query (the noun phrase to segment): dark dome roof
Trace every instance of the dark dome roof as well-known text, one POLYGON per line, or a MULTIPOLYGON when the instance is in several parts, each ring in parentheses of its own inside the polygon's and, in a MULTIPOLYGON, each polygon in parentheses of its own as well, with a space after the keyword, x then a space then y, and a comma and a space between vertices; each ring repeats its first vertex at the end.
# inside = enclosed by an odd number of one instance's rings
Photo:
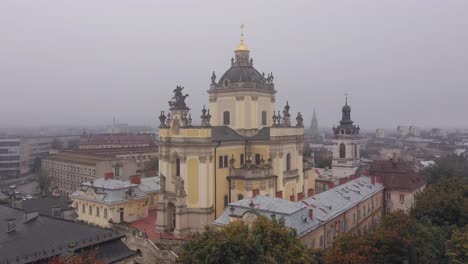
POLYGON ((346 105, 343 106, 342 111, 348 112, 352 111, 351 110, 350 106, 346 104, 346 105))
POLYGON ((225 72, 219 81, 218 85, 223 85, 224 81, 227 79, 230 83, 245 82, 252 82, 262 84, 264 84, 265 80, 265 79, 256 69, 251 66, 234 66, 229 69, 229 70, 225 72))

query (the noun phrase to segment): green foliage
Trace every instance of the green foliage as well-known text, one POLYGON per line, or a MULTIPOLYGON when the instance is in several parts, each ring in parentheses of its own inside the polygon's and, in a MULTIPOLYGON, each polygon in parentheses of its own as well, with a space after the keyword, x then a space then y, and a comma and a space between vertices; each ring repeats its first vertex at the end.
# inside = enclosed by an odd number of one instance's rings
POLYGON ((258 217, 251 226, 241 221, 236 221, 221 229, 209 228, 207 227, 204 232, 195 236, 193 240, 184 245, 183 252, 179 259, 180 263, 286 263, 303 263, 322 264, 324 260, 324 255, 320 251, 306 250, 297 238, 294 230, 285 227, 283 222, 274 220, 270 221, 264 217, 258 217))
POLYGON ((436 263, 468 263, 468 233, 465 228, 468 221, 468 168, 466 160, 457 156, 450 156, 438 160, 435 166, 428 168, 424 173, 429 183, 425 191, 417 196, 415 207, 411 211, 409 215, 396 213, 386 216, 375 232, 364 237, 341 236, 327 255, 327 263, 341 263, 345 264, 358 263, 425 263, 429 264, 436 263))
POLYGON ((449 258, 450 262, 456 264, 468 263, 468 230, 466 227, 463 229, 458 229, 453 232, 451 238, 447 242, 447 247, 446 254, 449 258))
POLYGON ((159 160, 156 158, 152 158, 151 160, 146 163, 144 168, 144 172, 153 171, 159 171, 159 160))
POLYGON ((42 195, 47 195, 49 192, 50 184, 51 180, 48 174, 45 170, 41 169, 40 173, 38 175, 38 187, 42 195))

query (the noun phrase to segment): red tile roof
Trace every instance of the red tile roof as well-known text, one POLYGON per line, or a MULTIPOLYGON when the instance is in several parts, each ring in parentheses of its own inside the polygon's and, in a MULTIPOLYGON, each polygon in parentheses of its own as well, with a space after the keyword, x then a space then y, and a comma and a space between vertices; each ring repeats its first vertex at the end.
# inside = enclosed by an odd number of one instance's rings
POLYGON ((414 190, 421 187, 426 184, 426 183, 422 176, 418 174, 412 170, 410 165, 404 163, 398 162, 394 162, 391 160, 384 161, 375 161, 371 164, 369 169, 370 175, 375 176, 381 176, 383 182, 384 188, 391 189, 414 190))
POLYGON ((135 228, 147 234, 149 239, 153 241, 159 240, 160 234, 159 232, 156 232, 156 226, 157 212, 156 210, 152 210, 148 212, 148 217, 131 222, 130 226, 135 228))

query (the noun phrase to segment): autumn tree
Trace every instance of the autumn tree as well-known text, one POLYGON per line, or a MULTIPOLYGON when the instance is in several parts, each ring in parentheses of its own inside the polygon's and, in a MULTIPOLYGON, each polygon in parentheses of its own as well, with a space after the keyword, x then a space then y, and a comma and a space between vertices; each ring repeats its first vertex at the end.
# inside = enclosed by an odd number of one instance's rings
POLYGON ((258 217, 250 226, 242 221, 235 221, 223 228, 219 229, 208 227, 202 233, 195 235, 194 239, 184 245, 182 254, 179 259, 179 263, 289 263, 306 263, 319 264, 323 263, 324 256, 321 252, 305 249, 297 237, 295 230, 284 226, 284 221, 280 220, 273 220, 271 221, 264 217, 258 217))

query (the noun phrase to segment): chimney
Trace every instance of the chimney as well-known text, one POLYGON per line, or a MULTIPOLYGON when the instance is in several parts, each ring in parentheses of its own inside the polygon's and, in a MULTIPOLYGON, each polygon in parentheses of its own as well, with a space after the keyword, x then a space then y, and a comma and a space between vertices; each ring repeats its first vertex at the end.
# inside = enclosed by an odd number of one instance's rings
POLYGON ((110 179, 114 179, 114 173, 112 172, 107 172, 109 173, 104 173, 104 179, 106 180, 110 179))
POLYGON ((373 174, 371 177, 371 184, 374 185, 375 185, 375 177, 373 174))
POLYGON ((132 175, 134 176, 130 176, 130 182, 133 184, 137 184, 137 185, 141 184, 141 176, 139 175, 132 175))
POLYGON ((8 233, 12 232, 16 230, 16 225, 15 220, 17 219, 13 218, 9 218, 11 219, 6 219, 7 225, 7 231, 8 233))
POLYGON ((38 217, 39 213, 36 211, 27 211, 29 212, 25 212, 24 217, 24 223, 26 223, 38 217))
POLYGON ((53 206, 52 209, 52 216, 55 217, 61 217, 61 206, 59 205, 55 206, 53 206))
POLYGON ((313 209, 309 209, 309 217, 312 221, 313 219, 313 209))
POLYGON ((377 183, 382 184, 382 179, 380 175, 377 175, 376 178, 377 183))

